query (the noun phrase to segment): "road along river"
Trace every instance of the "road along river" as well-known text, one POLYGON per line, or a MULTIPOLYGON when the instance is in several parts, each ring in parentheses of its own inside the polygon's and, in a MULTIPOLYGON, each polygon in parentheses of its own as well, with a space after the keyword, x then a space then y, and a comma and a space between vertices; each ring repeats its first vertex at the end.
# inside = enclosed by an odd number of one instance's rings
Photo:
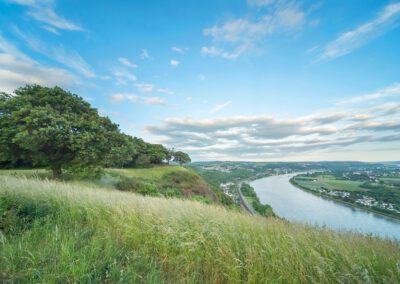
POLYGON ((275 213, 279 216, 291 221, 306 223, 313 225, 324 226, 334 229, 341 230, 350 230, 365 234, 370 234, 400 240, 400 221, 389 218, 370 212, 317 196, 302 190, 294 186, 289 182, 290 178, 298 174, 287 174, 285 175, 272 176, 252 181, 250 184, 255 190, 260 199, 261 203, 271 205, 275 213))

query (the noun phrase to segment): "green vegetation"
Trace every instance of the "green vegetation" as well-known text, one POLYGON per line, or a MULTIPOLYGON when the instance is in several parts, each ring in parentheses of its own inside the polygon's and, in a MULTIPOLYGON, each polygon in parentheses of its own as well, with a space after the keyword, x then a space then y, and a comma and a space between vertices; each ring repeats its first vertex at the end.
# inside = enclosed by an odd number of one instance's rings
MULTIPOLYGON (((171 197, 199 200, 208 203, 214 203, 225 204, 225 199, 220 199, 220 195, 203 179, 189 168, 177 166, 156 166, 158 167, 131 169, 105 169, 101 176, 96 178, 85 178, 67 173, 63 174, 60 179, 66 182, 83 186, 98 187, 138 193, 144 195, 171 197)), ((51 178, 51 173, 45 169, 17 169, 13 170, 10 169, 6 170, 0 170, 0 175, 23 176, 29 178, 34 178, 47 179, 51 178)))
POLYGON ((193 164, 189 166, 191 167, 208 182, 217 186, 221 184, 222 183, 232 182, 247 179, 253 176, 254 176, 254 172, 248 169, 233 169, 229 171, 223 171, 212 169, 205 169, 200 166, 197 165, 197 164, 193 164))
POLYGON ((243 213, 229 211, 223 208, 190 201, 139 196, 131 193, 89 188, 52 181, 44 181, 0 175, 0 227, 1 231, 0 254, 0 278, 3 283, 201 283, 392 283, 400 282, 399 264, 400 260, 400 248, 398 243, 350 233, 342 233, 295 224, 273 218, 252 217, 243 213))
POLYGON ((46 167, 52 170, 53 178, 57 179, 61 177, 63 169, 74 173, 78 173, 84 176, 99 176, 103 167, 148 167, 170 162, 172 158, 181 165, 190 162, 190 157, 184 152, 170 150, 159 144, 146 143, 141 139, 121 133, 117 125, 111 122, 108 118, 100 116, 97 111, 81 98, 58 87, 52 88, 43 87, 36 85, 28 85, 15 90, 15 95, 0 93, 0 167, 4 168, 37 167, 46 167))
POLYGON ((294 179, 298 185, 314 189, 321 188, 325 188, 331 190, 336 190, 351 191, 355 192, 360 191, 364 191, 368 190, 360 186, 364 183, 360 181, 344 180, 335 178, 333 175, 324 174, 320 174, 315 176, 299 176, 294 178, 294 179))
POLYGON ((271 216, 275 216, 275 215, 271 206, 267 204, 262 204, 259 199, 253 187, 246 183, 243 183, 241 186, 240 191, 241 189, 242 194, 251 205, 254 210, 259 214, 262 216, 268 217, 271 216))
POLYGON ((174 153, 174 161, 178 163, 179 163, 179 165, 185 164, 191 162, 191 160, 188 154, 181 151, 177 151, 175 152, 174 153))
POLYGON ((356 173, 349 171, 335 171, 330 174, 320 173, 305 174, 294 177, 291 181, 293 184, 301 188, 336 200, 345 202, 349 204, 400 219, 400 176, 395 176, 389 177, 385 175, 388 173, 381 169, 377 172, 368 171, 368 174, 364 171, 356 171, 356 173))
POLYGON ((116 184, 116 188, 125 191, 130 191, 146 195, 172 197, 182 197, 195 199, 207 203, 217 202, 218 200, 217 196, 204 180, 190 169, 174 166, 175 167, 170 166, 168 167, 157 167, 149 169, 113 169, 107 170, 115 176, 120 177, 118 182, 116 184))
MULTIPOLYGON (((32 85, 15 90, 15 96, 0 93, 0 220, 0 282, 9 283, 254 283, 277 282, 281 283, 336 282, 399 282, 400 247, 398 242, 350 233, 343 233, 286 222, 275 218, 271 206, 261 204, 252 187, 241 181, 306 168, 311 164, 267 163, 213 163, 187 168, 180 167, 192 161, 187 153, 171 150, 160 144, 151 144, 121 132, 116 124, 102 116, 83 99, 60 88, 48 88, 32 85), (256 212, 268 218, 252 217, 233 209, 239 209, 230 190, 237 192, 236 184, 242 184, 241 190, 256 212), (225 193, 220 189, 221 183, 225 183, 225 193), (180 166, 169 166, 171 160, 180 166)), ((399 184, 396 176, 387 176, 376 183, 364 178, 356 181, 340 180, 336 176, 320 178, 327 188, 345 187, 346 192, 375 194, 380 190, 384 199, 391 198, 399 184)), ((320 165, 337 169, 338 163, 320 165)), ((310 183, 309 177, 304 177, 298 181, 310 183)))

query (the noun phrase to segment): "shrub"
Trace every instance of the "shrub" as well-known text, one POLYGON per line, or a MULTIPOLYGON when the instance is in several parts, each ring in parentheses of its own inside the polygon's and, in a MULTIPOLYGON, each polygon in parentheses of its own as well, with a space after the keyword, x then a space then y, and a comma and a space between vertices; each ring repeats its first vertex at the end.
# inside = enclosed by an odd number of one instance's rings
POLYGON ((161 195, 159 190, 157 186, 151 183, 144 182, 131 178, 125 178, 125 177, 118 181, 115 185, 116 189, 123 191, 126 191, 138 193, 144 195, 159 196, 161 195))
POLYGON ((172 188, 170 187, 165 189, 164 189, 162 193, 165 197, 182 197, 183 195, 180 189, 176 188, 172 188))

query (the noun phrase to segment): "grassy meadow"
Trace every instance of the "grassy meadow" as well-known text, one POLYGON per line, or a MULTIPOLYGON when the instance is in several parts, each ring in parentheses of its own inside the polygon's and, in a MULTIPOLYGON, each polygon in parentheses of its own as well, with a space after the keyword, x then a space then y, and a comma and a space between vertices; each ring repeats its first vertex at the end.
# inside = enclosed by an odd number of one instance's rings
POLYGON ((252 217, 247 214, 228 210, 221 206, 209 205, 185 199, 169 199, 145 196, 103 188, 88 187, 84 185, 7 175, 0 175, 0 282, 7 283, 252 283, 400 283, 400 243, 352 233, 343 233, 286 222, 275 218, 252 217))
MULTIPOLYGON (((117 189, 134 192, 137 187, 142 185, 154 188, 156 191, 145 192, 138 190, 145 195, 165 195, 166 190, 170 192, 172 197, 193 198, 211 203, 217 201, 215 194, 206 182, 191 169, 179 166, 156 166, 148 168, 131 168, 127 169, 115 168, 109 168, 104 170, 100 177, 84 177, 66 172, 61 176, 61 180, 73 184, 90 187, 99 188, 103 188, 112 190, 117 189)), ((51 171, 44 169, 0 169, 0 175, 13 176, 21 176, 29 178, 52 179, 51 171)))
POLYGON ((316 177, 304 177, 306 176, 295 177, 294 179, 296 183, 303 187, 312 189, 314 190, 323 187, 330 190, 341 190, 357 192, 358 191, 368 191, 368 189, 360 187, 363 183, 359 181, 345 180, 341 180, 337 179, 332 175, 319 175, 316 177))

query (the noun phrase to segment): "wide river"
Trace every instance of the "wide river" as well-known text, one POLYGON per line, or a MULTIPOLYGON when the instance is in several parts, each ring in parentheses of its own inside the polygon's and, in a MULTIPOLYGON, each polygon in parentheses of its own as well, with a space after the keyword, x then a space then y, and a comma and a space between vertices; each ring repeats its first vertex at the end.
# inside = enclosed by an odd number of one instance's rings
POLYGON ((367 234, 371 234, 394 239, 400 240, 400 221, 385 217, 360 209, 349 206, 327 199, 312 194, 297 188, 290 183, 289 179, 298 174, 281 175, 268 177, 256 180, 250 183, 255 190, 262 203, 271 205, 275 213, 279 216, 289 220, 327 227, 340 230, 349 230, 367 234))

